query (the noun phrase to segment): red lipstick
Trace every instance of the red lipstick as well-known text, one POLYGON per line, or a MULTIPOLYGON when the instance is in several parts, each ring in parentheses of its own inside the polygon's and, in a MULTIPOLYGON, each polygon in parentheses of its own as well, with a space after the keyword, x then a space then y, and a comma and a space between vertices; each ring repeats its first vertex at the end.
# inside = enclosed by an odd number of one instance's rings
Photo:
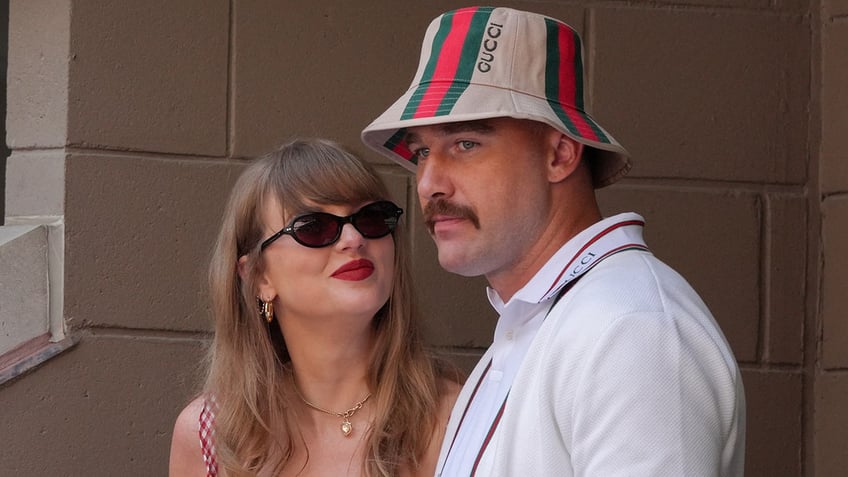
POLYGON ((346 263, 333 272, 332 277, 343 280, 354 281, 364 280, 373 274, 374 266, 372 262, 366 259, 357 259, 346 263))

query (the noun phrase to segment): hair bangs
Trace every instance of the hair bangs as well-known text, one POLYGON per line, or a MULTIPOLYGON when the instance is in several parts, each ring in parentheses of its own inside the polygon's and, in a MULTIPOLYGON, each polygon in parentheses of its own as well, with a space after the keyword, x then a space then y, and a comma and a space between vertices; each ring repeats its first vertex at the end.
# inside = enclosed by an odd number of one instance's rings
POLYGON ((331 143, 319 140, 308 143, 295 142, 285 149, 272 154, 280 156, 271 165, 264 200, 276 200, 288 218, 302 212, 314 209, 316 205, 329 205, 359 203, 389 198, 388 191, 370 167, 350 154, 331 143))

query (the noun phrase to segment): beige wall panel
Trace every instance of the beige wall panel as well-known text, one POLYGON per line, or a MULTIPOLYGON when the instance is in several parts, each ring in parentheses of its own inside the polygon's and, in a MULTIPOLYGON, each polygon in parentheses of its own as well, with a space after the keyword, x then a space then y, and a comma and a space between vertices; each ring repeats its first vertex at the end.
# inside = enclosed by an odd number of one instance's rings
MULTIPOLYGON (((824 19, 829 19, 834 17, 844 17, 848 16, 848 3, 844 0, 821 0, 822 10, 824 19)), ((841 20, 844 21, 844 18, 841 20)))
POLYGON ((410 208, 417 205, 409 202, 409 186, 410 176, 399 168, 387 166, 382 167, 375 167, 377 173, 387 186, 392 200, 400 207, 404 209, 404 214, 401 218, 401 224, 406 223, 405 230, 410 230, 411 213, 410 208))
POLYGON ((802 13, 808 13, 814 8, 818 8, 818 0, 771 0, 774 9, 781 11, 786 11, 802 13))
MULTIPOLYGON (((802 390, 803 380, 800 374, 785 372, 757 370, 743 370, 743 380, 745 388, 747 409, 747 428, 745 477, 801 476, 802 426, 802 390)), ((815 474, 823 476, 836 474, 815 474)))
POLYGON ((766 322, 765 359, 768 363, 783 364, 801 364, 803 359, 803 334, 806 311, 805 306, 807 275, 807 234, 809 234, 807 216, 807 200, 803 197, 766 196, 767 222, 766 239, 769 245, 764 267, 765 278, 767 290, 765 317, 766 322))
POLYGON ((0 447, 3 451, 2 474, 12 476, 117 476, 166 475, 170 442, 174 420, 189 397, 197 388, 197 364, 202 356, 202 343, 186 339, 156 338, 140 336, 106 336, 86 335, 77 346, 53 359, 31 373, 0 388, 0 408, 6 417, 0 429, 0 447))
MULTIPOLYGON (((341 2, 335 1, 289 2, 284 9, 274 0, 234 3, 234 108, 233 153, 238 156, 253 156, 288 138, 299 136, 324 136, 338 140, 366 155, 369 160, 383 162, 382 158, 366 150, 359 140, 360 131, 407 89, 417 66, 421 42, 428 23, 442 11, 478 3, 471 1, 405 1, 341 2)), ((560 16, 564 19, 575 19, 575 28, 582 29, 582 9, 543 2, 512 2, 502 4, 560 16)))
MULTIPOLYGON (((820 168, 821 188, 823 193, 842 191, 848 191, 848 132, 848 76, 848 16, 835 21, 824 20, 822 35, 822 68, 823 72, 821 97, 822 119, 822 148, 820 168)), ((846 5, 846 15, 848 15, 848 1, 841 4, 846 5)))
POLYGON ((681 273, 698 292, 711 310, 727 338, 737 359, 748 362, 757 361, 758 324, 760 317, 760 207, 756 195, 738 192, 702 189, 677 190, 652 188, 641 186, 620 185, 602 191, 598 198, 606 215, 633 210, 646 218, 645 239, 654 254, 681 273))
POLYGON ((226 1, 184 0, 175 2, 164 0, 136 1, 83 0, 74 2, 70 72, 69 143, 76 145, 189 154, 226 155, 229 7, 226 1))
POLYGON ((766 10, 775 9, 779 11, 789 11, 800 12, 809 9, 810 0, 685 0, 656 0, 654 3, 682 6, 705 6, 728 7, 740 9, 754 9, 766 10))
POLYGON ((440 356, 444 357, 458 367, 463 377, 467 377, 478 363, 485 351, 485 349, 479 348, 478 349, 456 350, 457 349, 445 350, 438 350, 440 356))
POLYGON ((60 147, 66 143, 68 106, 68 67, 71 0, 11 0, 9 4, 9 40, 8 47, 6 140, 11 149, 60 147))
POLYGON ((1 226, 0 231, 0 356, 24 343, 28 340, 49 332, 49 310, 47 270, 47 229, 43 226, 1 226))
POLYGON ((848 195, 828 197, 823 203, 822 212, 823 271, 822 296, 822 318, 823 322, 822 339, 822 364, 825 369, 836 368, 848 368, 848 257, 848 206, 848 195))
POLYGON ((816 380, 815 423, 815 468, 817 476, 843 476, 848 465, 848 442, 846 430, 848 426, 848 406, 846 406, 846 396, 848 396, 848 373, 842 372, 834 373, 825 373, 818 376, 816 380))
POLYGON ((394 21, 374 21, 380 18, 391 18, 397 10, 393 2, 383 1, 360 3, 317 1, 297 3, 291 2, 283 8, 273 0, 234 4, 234 108, 233 153, 242 156, 252 156, 274 144, 298 136, 325 136, 338 140, 359 151, 364 151, 358 140, 360 131, 372 117, 363 106, 368 103, 387 104, 395 91, 402 91, 415 66, 407 57, 420 40, 407 32, 425 29, 428 18, 420 13, 421 7, 412 7, 414 12, 404 12, 403 29, 394 21), (398 51, 405 52, 398 59, 398 51))
POLYGON ((625 146, 636 158, 632 177, 687 178, 798 184, 805 181, 806 169, 809 90, 810 26, 804 16, 773 15, 697 9, 689 10, 608 8, 595 10, 592 39, 594 114, 625 146))
POLYGON ((88 325, 189 330, 207 329, 210 324, 206 291, 206 272, 210 255, 230 189, 244 166, 240 161, 169 160, 135 156, 71 155, 67 162, 66 260, 66 315, 72 326, 88 325))
POLYGON ((13 151, 6 163, 6 190, 5 215, 10 217, 15 216, 41 216, 45 215, 58 216, 64 214, 65 168, 65 160, 66 154, 60 149, 50 151, 13 151))

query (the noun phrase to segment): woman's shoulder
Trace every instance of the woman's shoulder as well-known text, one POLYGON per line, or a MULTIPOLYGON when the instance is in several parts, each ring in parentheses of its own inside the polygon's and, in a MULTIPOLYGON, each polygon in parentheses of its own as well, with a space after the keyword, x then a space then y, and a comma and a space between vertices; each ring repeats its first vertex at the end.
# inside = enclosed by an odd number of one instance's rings
POLYGON ((453 379, 447 378, 440 378, 439 387, 441 391, 440 395, 439 410, 439 415, 445 418, 449 418, 451 412, 454 404, 462 388, 462 384, 453 379))
POLYGON ((173 433, 170 453, 169 472, 170 476, 194 476, 205 477, 207 473, 206 466, 203 459, 200 438, 201 416, 206 404, 205 398, 201 396, 191 401, 180 413, 176 420, 173 433))
POLYGON ((462 386, 454 377, 439 377, 437 381, 439 392, 436 414, 435 428, 430 438, 429 444, 422 458, 419 462, 419 466, 414 472, 402 473, 403 476, 432 476, 435 470, 442 442, 453 407, 462 386))
POLYGON ((436 380, 439 401, 437 410, 439 418, 446 423, 451 413, 454 404, 461 390, 466 377, 464 373, 457 364, 441 356, 435 358, 436 380))

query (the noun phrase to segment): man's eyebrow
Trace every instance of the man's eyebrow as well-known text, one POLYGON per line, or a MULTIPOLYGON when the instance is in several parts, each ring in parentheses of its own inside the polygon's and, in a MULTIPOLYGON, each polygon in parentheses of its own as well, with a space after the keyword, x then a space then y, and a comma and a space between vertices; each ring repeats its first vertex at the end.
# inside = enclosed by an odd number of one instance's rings
POLYGON ((478 120, 476 121, 468 121, 453 123, 447 123, 442 125, 440 133, 444 135, 448 135, 465 132, 472 132, 484 134, 492 133, 495 129, 488 121, 482 120, 478 120))
MULTIPOLYGON (((459 133, 468 132, 487 134, 494 132, 495 127, 491 125, 489 121, 483 120, 477 120, 475 121, 467 121, 452 123, 446 123, 438 125, 436 129, 436 133, 441 136, 446 136, 459 133)), ((404 137, 405 144, 420 142, 420 136, 414 132, 407 132, 404 137)))
POLYGON ((420 142, 420 137, 416 134, 413 132, 408 132, 404 135, 403 139, 403 143, 408 145, 414 143, 420 142))

